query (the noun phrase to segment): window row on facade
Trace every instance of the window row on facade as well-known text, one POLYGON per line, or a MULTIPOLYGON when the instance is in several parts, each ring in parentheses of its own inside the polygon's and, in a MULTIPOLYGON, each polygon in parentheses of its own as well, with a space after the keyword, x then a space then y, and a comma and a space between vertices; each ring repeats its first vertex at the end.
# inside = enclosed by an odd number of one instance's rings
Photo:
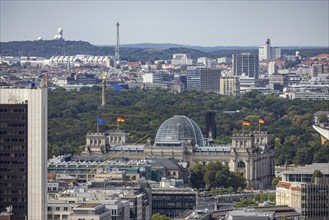
POLYGON ((0 158, 10 158, 8 157, 13 158, 17 158, 21 157, 22 158, 26 156, 26 154, 24 153, 0 153, 0 158))
POLYGON ((25 112, 25 109, 23 108, 0 108, 0 112, 16 112, 14 113, 21 112, 25 112))

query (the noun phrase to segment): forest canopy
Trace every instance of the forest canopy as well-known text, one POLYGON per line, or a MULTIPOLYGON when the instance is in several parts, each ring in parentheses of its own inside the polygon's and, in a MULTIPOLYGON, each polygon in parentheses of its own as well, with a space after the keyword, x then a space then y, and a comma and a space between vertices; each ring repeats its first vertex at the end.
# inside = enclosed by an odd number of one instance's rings
POLYGON ((297 165, 309 164, 313 162, 329 162, 329 144, 321 145, 319 135, 312 127, 314 120, 313 113, 320 110, 327 110, 328 106, 327 101, 301 100, 294 100, 282 99, 274 95, 264 95, 255 90, 238 97, 220 95, 213 93, 206 93, 193 91, 177 93, 159 89, 149 90, 136 89, 115 91, 108 87, 105 107, 101 108, 101 88, 97 87, 83 88, 79 91, 65 91, 62 87, 48 93, 49 141, 48 156, 80 152, 85 144, 85 134, 89 132, 96 132, 97 117, 102 118, 106 123, 99 125, 99 132, 116 129, 117 124, 116 120, 118 115, 124 117, 124 123, 120 123, 120 129, 129 131, 133 144, 146 135, 154 139, 157 131, 162 122, 174 115, 184 115, 192 119, 198 124, 205 136, 205 115, 207 111, 216 111, 217 137, 216 144, 230 144, 232 134, 242 132, 242 119, 250 120, 250 126, 244 126, 244 133, 259 130, 258 117, 262 117, 266 122, 260 126, 262 131, 267 131, 272 134, 272 140, 276 153, 276 165, 283 165, 286 160, 297 165), (235 113, 225 113, 225 111, 235 111, 235 113))

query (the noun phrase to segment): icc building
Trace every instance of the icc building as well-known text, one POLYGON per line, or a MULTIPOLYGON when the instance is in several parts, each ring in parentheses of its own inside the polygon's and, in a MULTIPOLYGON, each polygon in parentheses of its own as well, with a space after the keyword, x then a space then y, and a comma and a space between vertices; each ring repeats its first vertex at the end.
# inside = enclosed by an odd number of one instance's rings
POLYGON ((273 146, 269 146, 270 136, 267 132, 255 132, 247 134, 233 134, 231 144, 222 146, 216 146, 209 144, 210 137, 205 139, 198 125, 191 119, 182 115, 175 115, 162 123, 158 130, 153 145, 149 138, 145 145, 130 145, 125 142, 128 138, 128 133, 122 132, 88 133, 86 136, 86 146, 83 155, 88 156, 113 155, 118 154, 129 159, 143 159, 146 157, 158 157, 173 158, 181 162, 185 162, 190 166, 196 163, 205 164, 209 162, 219 162, 229 167, 230 171, 239 172, 246 178, 249 185, 254 189, 262 189, 270 185, 274 176, 274 161, 275 155, 273 146))

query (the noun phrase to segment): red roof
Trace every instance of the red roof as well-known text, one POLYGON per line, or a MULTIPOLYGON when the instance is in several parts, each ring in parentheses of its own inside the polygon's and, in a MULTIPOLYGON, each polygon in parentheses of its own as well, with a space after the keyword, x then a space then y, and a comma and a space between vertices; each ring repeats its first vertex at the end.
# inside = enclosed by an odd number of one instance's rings
POLYGON ((290 189, 291 183, 285 182, 279 182, 276 187, 279 188, 283 188, 290 189))
POLYGON ((299 187, 291 187, 291 190, 297 191, 301 191, 301 188, 299 187))

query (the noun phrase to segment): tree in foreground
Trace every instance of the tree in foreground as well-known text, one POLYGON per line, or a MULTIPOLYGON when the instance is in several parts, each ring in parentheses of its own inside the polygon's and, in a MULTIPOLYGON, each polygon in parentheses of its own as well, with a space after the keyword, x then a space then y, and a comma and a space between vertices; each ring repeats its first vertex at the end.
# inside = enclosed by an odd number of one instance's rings
POLYGON ((151 219, 154 220, 171 220, 171 218, 170 218, 165 215, 163 215, 159 213, 156 213, 152 215, 151 219))
POLYGON ((276 186, 280 180, 280 178, 276 177, 274 179, 273 177, 272 184, 275 188, 276 186))
POLYGON ((315 178, 318 177, 322 177, 323 175, 323 174, 320 170, 316 170, 313 172, 312 179, 312 183, 316 182, 315 181, 315 178))
POLYGON ((235 203, 235 207, 238 208, 245 207, 249 207, 258 206, 258 204, 254 201, 252 200, 254 199, 244 199, 240 200, 241 201, 235 203))
POLYGON ((246 180, 240 173, 230 172, 228 167, 223 165, 219 162, 211 162, 204 166, 200 164, 195 164, 190 168, 191 174, 191 181, 192 187, 197 188, 204 188, 205 185, 207 189, 216 188, 229 188, 233 191, 236 191, 240 186, 240 190, 246 188, 246 180))

